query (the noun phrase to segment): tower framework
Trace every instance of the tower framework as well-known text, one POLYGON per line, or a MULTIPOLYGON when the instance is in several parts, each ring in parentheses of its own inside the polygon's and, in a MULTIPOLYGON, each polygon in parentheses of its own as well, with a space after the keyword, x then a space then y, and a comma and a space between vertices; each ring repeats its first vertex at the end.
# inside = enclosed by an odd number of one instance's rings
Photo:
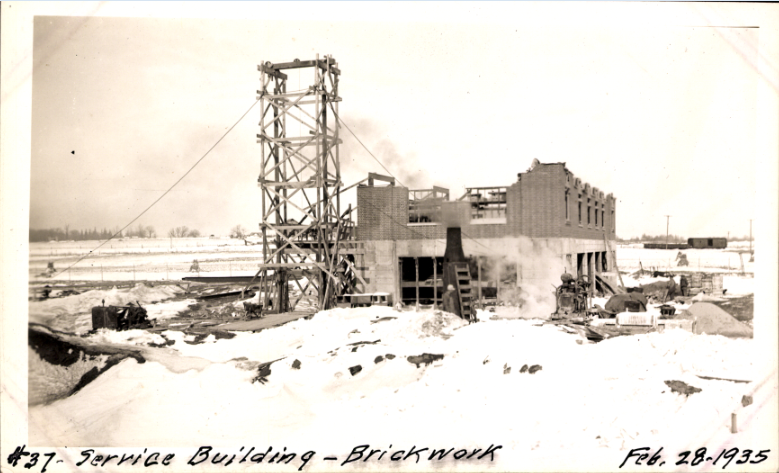
POLYGON ((340 190, 342 186, 340 170, 338 105, 341 100, 338 94, 340 72, 334 58, 325 55, 321 60, 318 54, 314 60, 279 63, 266 63, 259 65, 261 87, 258 92, 262 113, 257 141, 262 147, 262 165, 258 181, 262 196, 262 219, 260 226, 262 237, 263 261, 255 277, 259 282, 265 312, 279 313, 295 310, 298 303, 312 289, 316 291, 318 308, 324 310, 335 306, 335 297, 350 290, 354 267, 341 249, 352 236, 351 206, 343 215, 340 210, 340 190), (304 83, 309 77, 313 84, 297 90, 288 90, 288 83, 304 83), (293 281, 300 294, 291 300, 289 288, 293 281))

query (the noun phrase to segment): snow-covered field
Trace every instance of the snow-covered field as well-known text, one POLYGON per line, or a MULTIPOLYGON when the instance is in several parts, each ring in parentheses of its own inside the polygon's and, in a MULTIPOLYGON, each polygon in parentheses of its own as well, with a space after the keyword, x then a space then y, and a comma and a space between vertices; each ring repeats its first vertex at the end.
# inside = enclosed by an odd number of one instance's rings
MULTIPOLYGON (((154 333, 138 330, 123 332, 100 331, 77 339, 91 345, 138 349, 146 362, 127 357, 70 397, 29 407, 29 443, 40 446, 64 446, 190 448, 177 465, 189 470, 186 460, 203 444, 221 453, 242 454, 251 446, 298 453, 290 464, 263 465, 263 470, 336 470, 358 445, 389 452, 346 464, 352 470, 430 470, 617 471, 632 448, 663 449, 665 464, 650 467, 658 471, 722 469, 720 465, 676 466, 679 452, 707 447, 714 457, 724 448, 773 449, 776 444, 776 375, 768 383, 756 339, 734 339, 675 330, 609 339, 595 344, 555 326, 541 324, 548 314, 531 314, 516 308, 501 308, 501 312, 514 312, 516 319, 495 318, 491 312, 479 312, 479 323, 469 325, 453 315, 432 310, 397 310, 386 307, 331 310, 256 333, 234 332, 232 339, 209 336, 197 344, 187 333, 170 330, 154 333), (453 459, 459 449, 486 448, 502 446, 484 458, 453 459), (680 381, 701 390, 689 395, 673 393, 666 381, 680 381), (405 460, 393 461, 392 453, 403 449, 402 459, 413 447, 430 449, 405 460), (430 460, 431 449, 454 448, 445 460, 430 460), (730 433, 731 413, 738 413, 739 433, 730 433), (317 451, 304 463, 301 456, 304 451, 317 451), (752 395, 752 405, 743 406, 744 395, 752 395)), ((157 320, 174 315, 192 302, 181 298, 180 287, 164 285, 149 287, 139 285, 131 289, 106 289, 45 301, 30 302, 30 320, 82 333, 89 325, 89 309, 105 298, 106 305, 140 301, 157 320)), ((176 253, 133 254, 128 251, 106 257, 106 265, 126 273, 126 257, 149 262, 150 274, 159 274, 159 261, 176 253)), ((222 263, 238 252, 234 247, 193 247, 181 257, 222 263)), ((754 277, 729 274, 723 279, 729 295, 754 294, 754 277)), ((658 250, 619 248, 620 270, 637 254, 646 269, 658 250)), ((770 451, 768 460, 759 464, 728 464, 731 471, 768 471, 777 467, 776 451, 770 451)), ((726 252, 706 249, 710 270, 725 258, 726 252)), ((251 461, 238 465, 209 467, 224 471, 252 469, 251 461)), ((626 286, 649 282, 625 277, 626 286)), ((87 368, 74 364, 72 378, 87 368)), ((621 470, 637 469, 630 461, 621 470)), ((43 266, 49 256, 38 254, 43 266)))
MULTIPOLYGON (((744 263, 744 273, 754 273, 755 263, 749 262, 750 258, 747 247, 730 247, 724 250, 708 249, 687 249, 683 250, 673 249, 646 249, 637 245, 622 245, 617 248, 617 259, 620 271, 634 271, 642 267, 647 270, 654 269, 664 271, 684 270, 689 271, 714 272, 727 272, 738 273, 742 272, 741 263, 744 263), (687 256, 688 266, 677 266, 676 256, 680 251, 687 256), (747 251, 740 256, 738 250, 747 251)), ((755 258, 759 258, 759 254, 755 252, 755 258)))
POLYGON ((90 281, 179 280, 183 277, 198 274, 190 271, 193 261, 197 259, 201 275, 235 275, 254 274, 262 254, 262 247, 258 245, 246 245, 244 240, 233 239, 191 238, 161 239, 130 239, 110 241, 96 251, 99 241, 81 241, 30 243, 29 275, 32 281, 90 281), (42 276, 49 262, 53 262, 56 270, 61 271, 76 263, 72 268, 57 275, 53 279, 42 276), (78 259, 93 250, 93 255, 77 263, 78 259))

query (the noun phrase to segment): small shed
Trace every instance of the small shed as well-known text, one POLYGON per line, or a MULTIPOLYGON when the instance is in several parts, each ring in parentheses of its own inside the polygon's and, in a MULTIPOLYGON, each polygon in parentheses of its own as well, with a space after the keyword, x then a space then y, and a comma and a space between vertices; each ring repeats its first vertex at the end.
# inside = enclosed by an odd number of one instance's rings
POLYGON ((688 238, 688 244, 690 248, 701 249, 712 248, 716 249, 720 249, 727 248, 727 239, 722 237, 710 237, 706 238, 688 238))

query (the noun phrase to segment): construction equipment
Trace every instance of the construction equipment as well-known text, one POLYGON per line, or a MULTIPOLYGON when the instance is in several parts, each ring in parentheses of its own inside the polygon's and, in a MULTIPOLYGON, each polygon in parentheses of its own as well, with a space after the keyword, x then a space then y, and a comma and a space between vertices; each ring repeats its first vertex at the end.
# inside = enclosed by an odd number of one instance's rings
POLYGON ((392 306, 392 295, 385 292, 378 292, 376 293, 352 294, 346 294, 342 297, 345 299, 351 299, 347 306, 352 308, 376 306, 392 306))
POLYGON ((588 293, 589 281, 586 275, 582 275, 575 279, 568 273, 564 273, 561 277, 562 284, 555 289, 556 301, 556 309, 551 318, 553 320, 566 319, 574 317, 585 317, 590 309, 589 304, 589 297, 588 293))
POLYGON ((134 329, 144 329, 152 327, 152 323, 147 319, 147 311, 136 302, 137 305, 130 304, 126 306, 110 306, 106 307, 103 299, 103 306, 92 307, 92 326, 94 331, 101 328, 119 331, 134 329))

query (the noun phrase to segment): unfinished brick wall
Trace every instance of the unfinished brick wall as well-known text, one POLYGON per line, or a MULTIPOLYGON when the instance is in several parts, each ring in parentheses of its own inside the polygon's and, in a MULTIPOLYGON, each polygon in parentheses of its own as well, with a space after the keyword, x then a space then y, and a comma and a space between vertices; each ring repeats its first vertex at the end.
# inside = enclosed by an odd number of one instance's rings
POLYGON ((402 231, 401 225, 408 223, 408 189, 400 186, 386 186, 382 187, 366 186, 357 186, 357 201, 358 223, 356 231, 356 239, 367 241, 390 240, 398 240, 398 234, 402 231))
MULTIPOLYGON (((459 225, 464 235, 471 238, 498 238, 523 235, 535 238, 569 238, 602 240, 605 230, 607 239, 613 240, 616 236, 611 213, 615 208, 615 200, 611 194, 607 195, 575 178, 565 167, 564 163, 537 164, 533 170, 518 175, 518 181, 506 188, 506 224, 470 224, 470 203, 466 201, 444 202, 442 209, 443 221, 459 225), (587 201, 589 197, 591 212, 597 207, 598 215, 597 226, 592 213, 589 225, 587 219, 587 201), (579 194, 582 200, 583 212, 581 226, 578 217, 579 194), (566 220, 565 205, 566 189, 568 193, 569 218, 566 220)), ((396 186, 375 187, 371 186, 358 186, 357 191, 358 219, 356 238, 363 241, 432 239, 444 239, 446 235, 446 224, 408 224, 409 214, 409 192, 407 188, 396 186)))
POLYGON ((508 191, 510 212, 518 221, 519 234, 534 237, 540 237, 590 239, 603 239, 604 229, 608 239, 614 239, 616 234, 612 224, 611 212, 614 208, 615 200, 611 194, 607 195, 576 178, 565 167, 563 163, 538 164, 533 170, 519 175, 518 182, 511 186, 508 191), (579 224, 578 204, 580 194, 582 205, 582 224, 579 224), (566 218, 566 189, 568 193, 568 218, 566 218), (591 213, 589 223, 587 217, 588 198, 591 213), (517 201, 519 205, 512 205, 511 195, 517 201), (598 210, 597 225, 594 212, 598 210))

